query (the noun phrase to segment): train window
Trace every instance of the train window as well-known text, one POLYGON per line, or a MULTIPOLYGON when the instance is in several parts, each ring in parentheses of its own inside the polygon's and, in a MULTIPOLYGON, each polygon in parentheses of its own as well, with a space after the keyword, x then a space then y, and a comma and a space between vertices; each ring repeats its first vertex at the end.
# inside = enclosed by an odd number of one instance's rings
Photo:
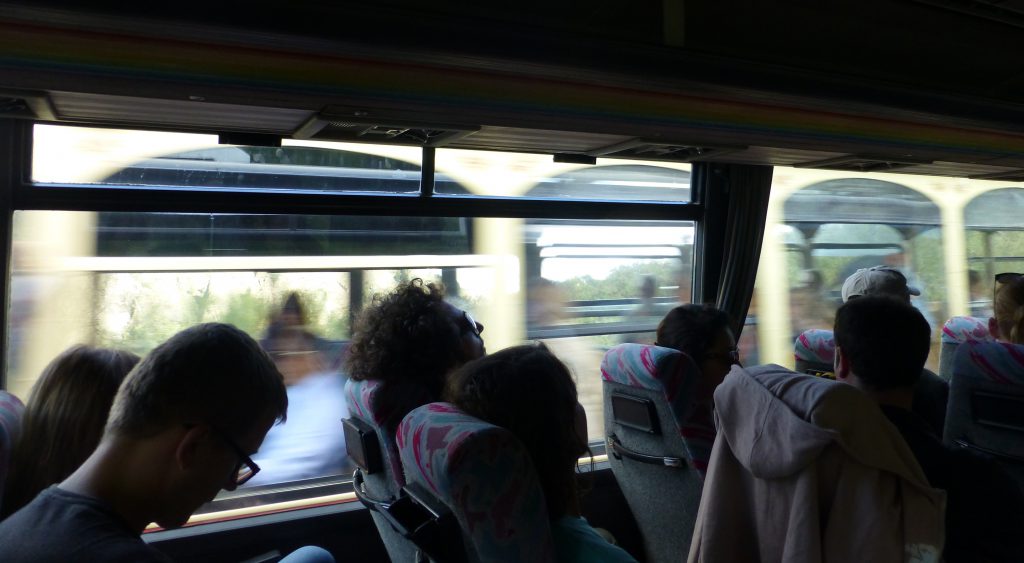
POLYGON ((858 268, 884 264, 900 268, 922 293, 911 300, 932 326, 933 348, 926 367, 937 369, 939 336, 943 322, 952 315, 990 315, 992 276, 999 271, 1022 271, 1024 258, 1019 250, 1024 242, 1024 234, 1016 218, 1024 207, 1024 189, 999 187, 985 181, 887 174, 873 174, 776 168, 755 294, 747 329, 753 329, 753 338, 760 352, 759 361, 793 365, 793 340, 804 330, 815 328, 831 329, 835 311, 841 303, 841 288, 845 278, 858 268))
POLYGON ((691 202, 690 164, 659 163, 613 159, 597 159, 597 166, 555 163, 550 155, 518 153, 498 153, 467 150, 439 149, 436 154, 437 171, 451 177, 456 182, 438 183, 434 192, 441 194, 457 194, 457 185, 479 185, 480 194, 499 196, 518 196, 546 199, 572 199, 675 202, 691 202))
MULTIPOLYGON (((249 191, 283 190, 304 192, 419 193, 421 150, 413 147, 283 140, 280 147, 219 145, 217 136, 212 135, 43 125, 35 125, 34 136, 32 180, 39 185, 67 184, 249 191)), ((443 176, 435 179, 436 183, 452 193, 466 193, 443 176)))

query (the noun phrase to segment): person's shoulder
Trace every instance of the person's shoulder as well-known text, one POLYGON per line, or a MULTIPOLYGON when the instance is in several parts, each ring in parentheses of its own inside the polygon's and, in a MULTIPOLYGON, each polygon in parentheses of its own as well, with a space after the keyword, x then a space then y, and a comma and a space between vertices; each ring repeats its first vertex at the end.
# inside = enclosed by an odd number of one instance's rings
POLYGON ((624 550, 610 543, 595 531, 584 518, 566 515, 552 522, 552 536, 559 561, 572 563, 581 562, 618 563, 636 563, 635 559, 624 550))
POLYGON ((82 560, 168 562, 168 558, 146 544, 124 524, 109 507, 97 499, 67 491, 54 486, 40 493, 34 500, 0 524, 0 559, 6 562, 33 561, 59 561, 82 560))

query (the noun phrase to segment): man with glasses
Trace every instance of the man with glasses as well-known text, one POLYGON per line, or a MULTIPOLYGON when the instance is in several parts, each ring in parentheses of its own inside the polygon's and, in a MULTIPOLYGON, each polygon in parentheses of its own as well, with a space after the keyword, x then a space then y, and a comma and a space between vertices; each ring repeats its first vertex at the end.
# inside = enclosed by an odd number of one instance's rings
POLYGON ((145 544, 139 536, 152 521, 165 528, 181 527, 198 507, 211 500, 222 489, 233 490, 260 470, 251 458, 274 423, 284 421, 288 401, 282 376, 268 356, 251 337, 231 325, 212 323, 187 328, 153 350, 126 378, 115 398, 100 445, 81 467, 63 482, 44 490, 35 500, 0 524, 0 560, 7 562, 36 561, 168 561, 167 557, 145 544))

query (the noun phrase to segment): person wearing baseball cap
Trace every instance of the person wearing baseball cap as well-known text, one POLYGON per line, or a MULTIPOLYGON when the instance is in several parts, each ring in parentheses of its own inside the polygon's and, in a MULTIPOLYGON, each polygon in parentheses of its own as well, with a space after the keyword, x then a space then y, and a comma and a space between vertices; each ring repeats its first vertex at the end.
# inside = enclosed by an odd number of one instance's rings
MULTIPOLYGON (((844 304, 857 297, 876 296, 890 297, 912 305, 910 296, 921 296, 921 289, 909 285, 905 275, 894 267, 880 265, 869 268, 859 269, 845 280, 841 291, 844 304)), ((915 387, 913 410, 926 420, 935 432, 940 435, 944 427, 949 393, 949 384, 931 371, 924 369, 915 387)))
POLYGON ((880 265, 869 268, 859 269, 845 280, 841 292, 844 303, 855 297, 871 295, 886 295, 905 300, 910 304, 910 297, 922 295, 920 289, 909 285, 906 276, 898 270, 889 266, 880 265))

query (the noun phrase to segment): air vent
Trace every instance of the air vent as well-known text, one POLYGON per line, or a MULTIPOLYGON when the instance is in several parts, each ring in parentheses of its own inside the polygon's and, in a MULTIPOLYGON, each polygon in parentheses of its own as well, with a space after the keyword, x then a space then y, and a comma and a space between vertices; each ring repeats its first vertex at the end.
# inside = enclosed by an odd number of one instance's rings
POLYGON ((797 168, 827 169, 860 172, 883 172, 897 170, 913 166, 932 164, 932 161, 910 157, 893 158, 881 156, 855 155, 845 155, 837 157, 814 161, 792 164, 797 168))
POLYGON ((47 94, 42 92, 30 92, 6 90, 0 90, 0 118, 9 118, 53 121, 56 120, 55 112, 47 94))
POLYGON ((480 129, 475 126, 444 124, 431 124, 413 123, 390 119, 375 119, 367 112, 357 112, 345 116, 323 112, 311 118, 293 134, 293 138, 323 140, 439 147, 472 134, 480 129))
POLYGON ((971 179, 988 180, 999 180, 1011 182, 1024 182, 1024 170, 1010 170, 1006 171, 967 176, 971 179))
POLYGON ((716 158, 725 154, 745 150, 746 146, 712 146, 689 143, 679 143, 639 139, 633 139, 628 141, 589 151, 585 154, 596 157, 686 162, 716 158))

